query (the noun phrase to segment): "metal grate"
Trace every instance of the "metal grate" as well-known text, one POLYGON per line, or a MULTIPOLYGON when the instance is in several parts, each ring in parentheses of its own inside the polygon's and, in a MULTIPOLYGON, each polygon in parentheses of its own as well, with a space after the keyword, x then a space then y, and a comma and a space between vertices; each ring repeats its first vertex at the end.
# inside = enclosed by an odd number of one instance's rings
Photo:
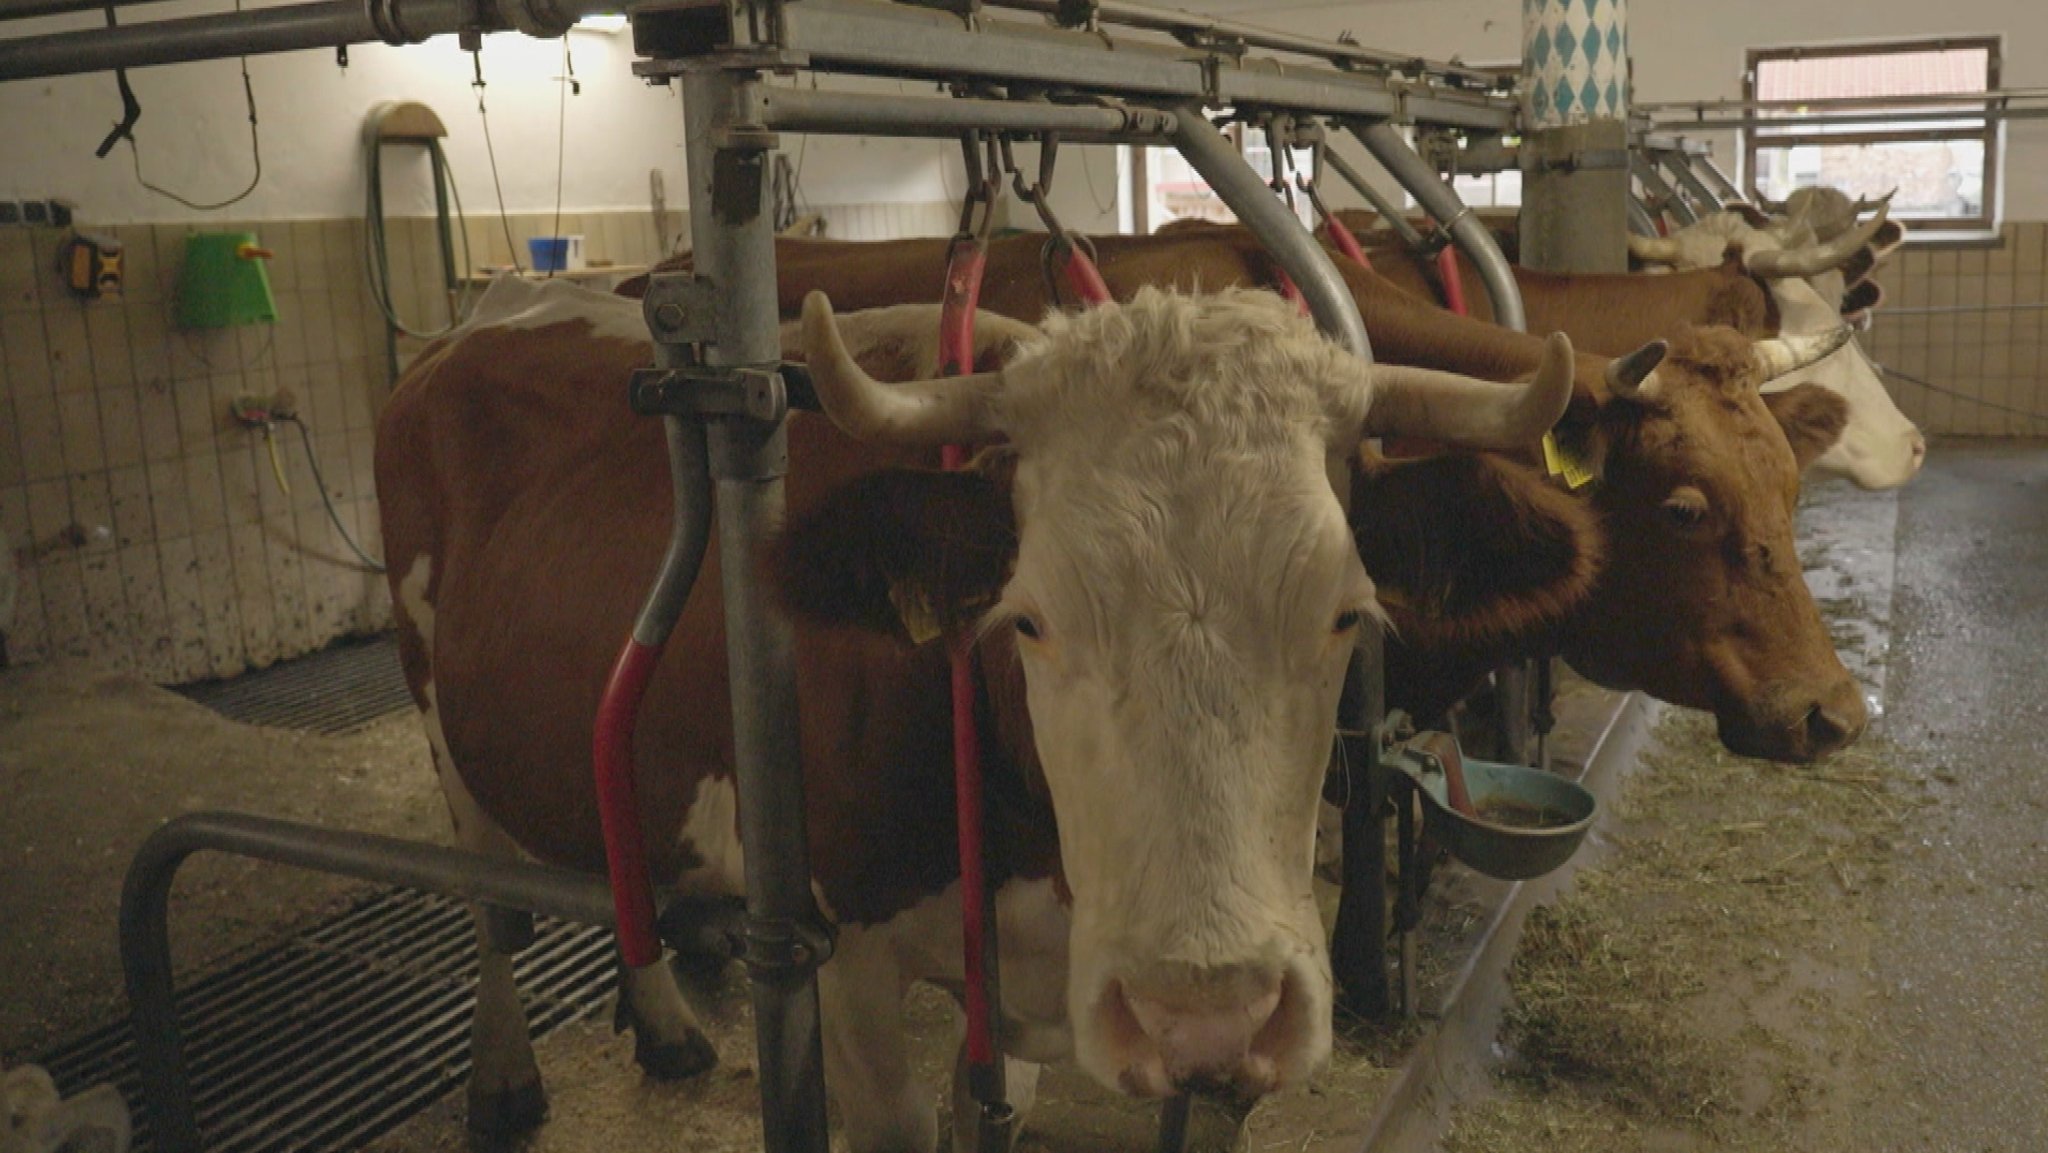
POLYGON ((410 708, 413 703, 399 662, 395 635, 387 633, 374 638, 345 640, 316 653, 278 663, 266 669, 223 680, 207 681, 179 687, 173 690, 233 720, 248 724, 340 735, 383 717, 410 708))
MULTIPOLYGON (((388 889, 275 947, 186 982, 177 1000, 199 1121, 213 1153, 357 1150, 463 1084, 470 1067, 468 1036, 476 976, 474 928, 467 906, 450 898, 388 889)), ((536 918, 537 941, 514 960, 531 1031, 536 1038, 595 1012, 616 988, 616 951, 606 929, 536 918)), ((38 1057, 67 1096, 99 1083, 113 1082, 137 1113, 136 1151, 152 1149, 149 1119, 142 1112, 129 1025, 124 1019, 38 1057)))

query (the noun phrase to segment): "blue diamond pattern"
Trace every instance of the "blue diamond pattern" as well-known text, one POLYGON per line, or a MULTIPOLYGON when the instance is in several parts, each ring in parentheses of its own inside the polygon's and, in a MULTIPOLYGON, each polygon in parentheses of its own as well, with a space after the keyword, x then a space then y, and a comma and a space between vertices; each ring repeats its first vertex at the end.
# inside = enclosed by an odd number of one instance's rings
POLYGON ((1598 25, 1588 25, 1583 36, 1582 44, 1587 60, 1591 63, 1596 63, 1600 60, 1602 47, 1602 36, 1598 25))
POLYGON ((1621 109, 1623 103, 1619 81, 1610 80, 1605 91, 1605 106, 1610 112, 1621 109))
POLYGON ((1568 118, 1574 104, 1574 95, 1568 79, 1560 78, 1556 84, 1554 94, 1554 105, 1560 114, 1568 118))
POLYGON ((1608 26, 1606 38, 1606 48, 1610 56, 1618 60, 1625 55, 1623 47, 1621 30, 1619 24, 1612 24, 1608 26))
POLYGON ((1547 65, 1551 56, 1552 46, 1548 29, 1539 27, 1529 48, 1529 55, 1539 69, 1547 65))
POLYGON ((1555 37, 1555 45, 1560 63, 1566 69, 1571 68, 1578 48, 1577 39, 1566 29, 1560 28, 1555 37))
POLYGON ((1590 114, 1612 110, 1602 108, 1600 104, 1601 91, 1593 78, 1589 76, 1585 81, 1580 92, 1582 110, 1590 114))

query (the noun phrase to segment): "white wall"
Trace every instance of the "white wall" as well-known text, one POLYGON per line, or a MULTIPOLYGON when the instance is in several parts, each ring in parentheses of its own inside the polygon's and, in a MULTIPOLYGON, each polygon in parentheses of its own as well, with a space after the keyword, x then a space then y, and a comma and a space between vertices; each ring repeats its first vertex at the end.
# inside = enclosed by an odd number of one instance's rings
MULTIPOLYGON (((450 130, 445 146, 470 215, 496 210, 469 56, 447 36, 419 46, 357 45, 344 72, 330 52, 304 52, 249 59, 260 121, 264 174, 254 194, 222 214, 242 221, 360 216, 363 200, 360 128, 369 109, 388 100, 411 99, 433 106, 450 130)), ((77 202, 82 220, 104 223, 176 222, 207 217, 149 192, 136 181, 125 144, 100 161, 91 154, 121 111, 114 79, 98 75, 0 84, 0 198, 60 197, 77 202)), ((672 89, 647 85, 631 76, 631 36, 578 31, 567 38, 582 91, 567 100, 562 199, 566 211, 638 209, 649 205, 649 169, 664 170, 670 208, 686 204, 680 100, 672 89)), ((237 64, 226 60, 136 70, 130 77, 145 114, 135 129, 148 179, 201 203, 222 199, 246 185, 251 163, 245 107, 237 64)), ((508 211, 544 211, 555 206, 563 43, 501 34, 487 38, 483 56, 491 130, 508 211)), ((961 186, 955 145, 945 142, 788 137, 785 144, 802 163, 802 189, 813 204, 938 201, 957 195, 961 186)), ((386 153, 388 214, 425 215, 432 209, 424 162, 417 151, 393 148, 386 153)), ((71 17, 33 22, 38 31, 92 25, 97 19, 71 17)), ((147 9, 151 16, 172 14, 184 6, 167 4, 147 9)), ((30 30, 30 25, 8 25, 7 35, 30 30)))
MULTIPOLYGON (((417 47, 356 46, 346 73, 323 51, 251 59, 266 152, 264 181, 249 201, 228 211, 239 220, 357 216, 362 200, 359 126, 367 109, 387 99, 420 99, 438 110, 451 129, 447 147, 471 214, 495 207, 467 57, 447 38, 417 47)), ((1634 0, 1631 11, 1638 94, 1645 101, 1737 96, 1747 46, 1994 32, 2006 35, 2005 82, 2013 87, 2048 85, 2048 4, 2038 0, 1950 0, 1934 10, 1921 0, 1862 0, 1855 8, 1774 0, 1634 0)), ((205 218, 137 187, 123 148, 101 162, 90 153, 120 111, 112 78, 92 76, 0 86, 0 197, 62 196, 78 202, 90 222, 162 222, 205 218)), ((629 75, 630 36, 578 33, 569 38, 583 92, 569 100, 564 205, 567 210, 636 209, 647 205, 649 168, 665 171, 671 207, 685 203, 679 101, 671 90, 643 85, 629 75)), ((250 164, 242 100, 234 61, 139 69, 132 77, 146 112, 138 130, 150 178, 197 198, 217 198, 240 188, 250 164)), ((1348 31, 1377 48, 1475 61, 1511 60, 1519 55, 1520 11, 1517 0, 1371 0, 1255 7, 1243 0, 1196 5, 1318 36, 1348 31)), ((539 212, 554 205, 561 42, 496 35, 484 49, 487 91, 508 209, 539 212)), ((943 141, 789 138, 785 146, 803 161, 803 190, 811 204, 927 203, 958 198, 962 185, 955 144, 943 141)), ((1109 149, 1069 149, 1054 203, 1071 227, 1113 229, 1119 192, 1109 149)), ((2048 121, 2012 124, 2003 176, 2007 218, 2048 220, 2048 121)), ((387 158, 393 215, 427 212, 426 179, 394 150, 387 158)), ((97 17, 82 15, 8 26, 7 34, 93 25, 97 17)), ((865 82, 867 90, 928 91, 930 86, 865 82)), ((152 5, 151 17, 220 6, 152 5)), ((1732 141, 1720 153, 1732 167, 1732 141)))

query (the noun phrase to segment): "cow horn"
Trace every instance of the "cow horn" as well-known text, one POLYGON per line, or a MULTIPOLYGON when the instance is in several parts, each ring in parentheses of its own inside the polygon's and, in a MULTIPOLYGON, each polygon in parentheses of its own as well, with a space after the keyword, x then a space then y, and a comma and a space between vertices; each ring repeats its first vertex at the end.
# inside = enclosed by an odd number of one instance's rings
POLYGON ((1484 448, 1524 448, 1537 440, 1563 416, 1573 394, 1575 358, 1570 338, 1561 332, 1549 335, 1536 376, 1527 384, 1503 385, 1443 371, 1380 364, 1371 368, 1372 400, 1363 435, 1412 437, 1484 448))
POLYGON ((1753 274, 1767 278, 1804 277, 1833 269, 1846 262, 1875 236, 1888 217, 1888 205, 1881 205, 1872 219, 1824 243, 1796 249, 1761 250, 1745 254, 1744 267, 1753 274))
POLYGON ((1890 204, 1899 189, 1895 187, 1881 197, 1873 199, 1860 197, 1854 202, 1853 211, 1858 216, 1865 212, 1876 210, 1888 210, 1890 204))
POLYGON ((1611 392, 1616 396, 1635 398, 1653 395, 1656 389, 1655 371, 1669 352, 1669 343, 1660 339, 1651 342, 1626 355, 1610 361, 1605 372, 1605 380, 1611 392))
POLYGON ((1851 330, 1845 326, 1838 326, 1821 333, 1793 335, 1759 341, 1755 345, 1755 354, 1766 381, 1794 373, 1812 365, 1841 349, 1851 338, 1851 330))
POLYGON ((1001 373, 984 373, 895 384, 878 383, 847 352, 827 296, 814 290, 804 300, 803 335, 812 381, 823 407, 836 425, 855 439, 918 445, 969 443, 983 438, 992 427, 991 402, 1001 385, 1001 373))
POLYGON ((1682 258, 1682 249, 1679 241, 1671 237, 1650 237, 1631 234, 1627 239, 1630 254, 1638 260, 1648 263, 1669 264, 1677 263, 1682 258))

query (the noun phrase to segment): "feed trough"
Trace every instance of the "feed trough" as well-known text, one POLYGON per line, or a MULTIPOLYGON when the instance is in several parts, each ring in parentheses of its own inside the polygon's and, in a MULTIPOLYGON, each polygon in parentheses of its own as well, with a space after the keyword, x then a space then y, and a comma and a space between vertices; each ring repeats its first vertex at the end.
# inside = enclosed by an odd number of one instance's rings
POLYGON ((1460 861, 1479 872, 1503 880, 1526 880, 1551 872, 1567 861, 1582 843, 1596 815, 1598 806, 1590 791, 1547 771, 1515 765, 1463 758, 1453 739, 1434 734, 1436 741, 1416 740, 1393 751, 1388 763, 1414 781, 1423 799, 1428 833, 1460 861))

